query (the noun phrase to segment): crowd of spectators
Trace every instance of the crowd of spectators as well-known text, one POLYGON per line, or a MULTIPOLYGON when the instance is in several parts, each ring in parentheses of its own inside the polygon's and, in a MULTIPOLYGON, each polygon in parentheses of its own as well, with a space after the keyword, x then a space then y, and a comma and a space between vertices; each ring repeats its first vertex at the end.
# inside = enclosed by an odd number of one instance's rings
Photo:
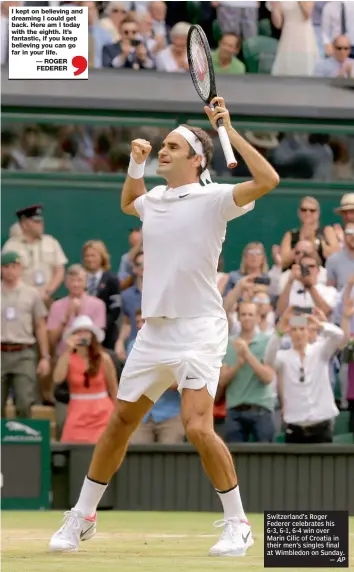
MULTIPOLYGON (((257 71, 277 75, 340 77, 353 77, 354 35, 354 6, 351 1, 337 2, 286 1, 268 2, 238 1, 168 2, 156 1, 64 2, 38 2, 42 5, 79 5, 88 7, 89 41, 89 67, 140 70, 156 70, 166 72, 185 72, 189 69, 186 54, 186 40, 190 24, 198 23, 203 27, 214 50, 213 59, 217 72, 234 75, 257 71)), ((2 37, 1 64, 6 63, 8 55, 7 35, 9 6, 22 4, 36 6, 36 2, 5 2, 1 2, 1 17, 2 37)))
MULTIPOLYGON (((320 203, 313 197, 303 197, 298 209, 299 226, 286 232, 272 248, 270 260, 262 243, 255 241, 245 246, 238 268, 225 269, 221 256, 218 268, 218 286, 228 320, 230 336, 215 402, 215 427, 227 442, 284 440, 289 443, 331 442, 336 437, 339 416, 347 423, 340 433, 342 439, 354 430, 354 193, 342 198, 332 225, 321 226, 320 203)), ((130 229, 129 247, 116 270, 111 268, 109 251, 101 240, 88 240, 78 252, 79 263, 70 264, 56 238, 44 233, 44 214, 41 204, 19 210, 1 254, 2 292, 2 416, 10 413, 26 419, 34 414, 36 405, 55 412, 55 436, 62 441, 95 443, 106 425, 115 397, 121 369, 144 322, 141 312, 141 295, 144 278, 144 247, 140 227, 130 229), (64 285, 68 295, 57 299, 57 291, 64 285)), ((117 75, 122 68, 136 72, 188 73, 186 41, 190 24, 200 23, 209 38, 216 73, 234 76, 247 73, 348 78, 354 76, 354 2, 162 2, 41 2, 41 5, 82 5, 88 8, 89 40, 89 68, 110 68, 117 75)), ((127 172, 130 141, 138 136, 151 140, 155 152, 168 130, 155 127, 104 127, 44 124, 12 125, 2 124, 1 169, 16 171, 66 171, 96 173, 127 172)), ((275 167, 281 177, 327 181, 354 179, 354 145, 351 137, 322 134, 274 133, 245 131, 244 136, 275 167)), ((182 443, 185 437, 180 417, 180 397, 175 384, 161 396, 133 436, 132 443, 182 443)), ((211 173, 220 176, 248 177, 249 171, 239 156, 236 171, 227 171, 217 135, 213 134, 215 147, 211 173)), ((1 63, 6 65, 8 54, 8 12, 11 5, 36 5, 36 2, 1 2, 1 63)), ((156 151, 146 166, 146 176, 156 173, 156 151)))
MULTIPOLYGON (((3 170, 14 171, 102 173, 125 173, 129 162, 130 141, 136 138, 143 138, 151 141, 153 149, 146 168, 147 175, 156 175, 157 153, 169 130, 163 127, 142 126, 138 127, 115 126, 103 127, 83 125, 20 124, 3 121, 1 137, 1 166, 3 170)), ((241 130, 244 137, 263 154, 279 173, 282 179, 303 179, 327 182, 354 179, 354 139, 352 135, 336 134, 260 132, 241 130)), ((241 157, 237 156, 238 164, 236 169, 232 170, 227 169, 219 140, 215 132, 211 132, 214 146, 214 154, 211 167, 212 175, 226 177, 249 177, 249 172, 241 157)))
MULTIPOLYGON (((284 440, 289 443, 310 443, 346 439, 354 432, 354 193, 342 196, 331 225, 321 226, 320 203, 312 196, 302 198, 298 210, 299 226, 286 232, 272 248, 270 261, 262 243, 255 241, 245 246, 238 268, 225 269, 220 257, 218 269, 218 286, 229 324, 229 344, 222 368, 215 403, 215 427, 227 442, 284 440), (338 416, 345 422, 337 436, 338 416)), ((36 404, 55 412, 57 438, 63 441, 95 443, 102 432, 113 406, 122 367, 144 322, 141 312, 141 296, 144 277, 144 248, 140 226, 132 228, 129 234, 129 249, 122 257, 118 268, 111 270, 109 251, 101 241, 89 240, 82 246, 80 262, 70 265, 58 241, 44 232, 44 211, 40 204, 17 210, 17 220, 9 230, 9 238, 3 246, 1 258, 2 288, 2 395, 1 412, 3 417, 14 406, 16 415, 24 418, 32 416, 36 404), (68 294, 58 299, 56 292, 64 284, 68 294)), ((132 438, 132 443, 183 443, 185 439, 180 417, 180 396, 174 384, 159 399, 132 438)))
MULTIPOLYGON (((188 73, 186 42, 189 28, 192 23, 199 23, 207 34, 212 50, 212 59, 217 74, 238 75, 248 73, 271 73, 275 75, 319 76, 348 78, 354 76, 354 2, 231 2, 165 2, 157 0, 132 2, 40 2, 49 5, 82 5, 88 7, 89 31, 89 68, 110 68, 116 75, 122 69, 147 73, 154 69, 162 72, 188 73)), ((1 136, 1 168, 13 171, 23 170, 44 172, 85 172, 108 173, 125 172, 129 158, 129 142, 136 137, 146 138, 153 143, 154 152, 151 156, 149 169, 153 175, 157 149, 166 133, 163 128, 98 127, 85 125, 11 124, 3 122, 1 136)), ((257 133, 246 131, 243 135, 270 161, 282 178, 325 180, 354 180, 354 142, 352 136, 314 133, 257 133)), ((213 132, 215 151, 212 168, 218 176, 248 176, 248 170, 240 157, 237 170, 230 172, 226 169, 218 139, 213 132)), ((1 23, 2 31, 1 62, 6 65, 8 50, 7 43, 8 11, 10 6, 19 2, 1 2, 1 23)), ((32 6, 37 2, 21 2, 32 6)))

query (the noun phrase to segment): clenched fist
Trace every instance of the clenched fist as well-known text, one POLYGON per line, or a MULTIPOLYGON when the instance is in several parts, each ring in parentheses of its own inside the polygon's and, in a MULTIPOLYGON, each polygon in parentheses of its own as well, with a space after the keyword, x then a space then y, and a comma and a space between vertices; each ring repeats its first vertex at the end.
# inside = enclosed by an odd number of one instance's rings
POLYGON ((138 164, 142 164, 146 160, 150 153, 152 149, 152 147, 148 140, 141 139, 137 139, 132 141, 131 146, 131 153, 134 160, 138 164))

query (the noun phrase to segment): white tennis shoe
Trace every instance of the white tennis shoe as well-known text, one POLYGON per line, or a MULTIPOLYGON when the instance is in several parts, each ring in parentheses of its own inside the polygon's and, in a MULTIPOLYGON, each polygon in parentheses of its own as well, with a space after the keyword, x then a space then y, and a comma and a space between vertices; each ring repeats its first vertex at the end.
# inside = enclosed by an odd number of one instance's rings
POLYGON ((252 536, 251 527, 247 521, 244 521, 236 517, 228 519, 216 521, 213 525, 217 528, 224 526, 224 530, 221 537, 217 543, 210 549, 209 554, 211 556, 226 556, 231 557, 244 556, 248 548, 254 544, 254 540, 252 536))
POLYGON ((64 523, 61 527, 52 537, 49 544, 49 548, 51 552, 73 552, 78 551, 80 541, 90 540, 94 535, 96 531, 96 514, 90 518, 84 517, 82 513, 76 509, 72 509, 64 513, 64 523))

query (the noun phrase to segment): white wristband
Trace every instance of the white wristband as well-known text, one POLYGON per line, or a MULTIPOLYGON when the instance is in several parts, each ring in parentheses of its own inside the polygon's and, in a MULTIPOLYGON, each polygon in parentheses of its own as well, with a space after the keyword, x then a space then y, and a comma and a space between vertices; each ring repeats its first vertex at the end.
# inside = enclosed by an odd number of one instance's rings
POLYGON ((130 161, 128 169, 128 174, 131 178, 136 179, 140 179, 144 177, 144 174, 146 161, 140 164, 137 164, 131 154, 130 156, 130 161))

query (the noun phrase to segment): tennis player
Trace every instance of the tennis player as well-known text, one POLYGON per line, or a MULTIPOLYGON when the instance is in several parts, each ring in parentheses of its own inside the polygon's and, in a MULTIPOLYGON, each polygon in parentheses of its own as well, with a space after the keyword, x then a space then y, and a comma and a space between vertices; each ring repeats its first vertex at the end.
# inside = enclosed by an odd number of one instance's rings
POLYGON ((210 138, 202 129, 180 126, 171 132, 164 141, 158 155, 159 161, 157 173, 168 183, 146 192, 144 177, 145 162, 151 151, 149 141, 138 139, 132 142, 130 163, 121 198, 121 206, 124 213, 140 217, 143 222, 143 237, 145 264, 142 301, 142 310, 145 321, 127 361, 120 381, 116 408, 105 431, 97 445, 76 506, 65 514, 65 522, 49 543, 51 551, 77 551, 81 540, 88 540, 96 531, 96 508, 111 478, 123 461, 130 436, 162 393, 176 380, 181 396, 181 409, 186 435, 199 452, 203 466, 223 505, 224 519, 217 524, 224 527, 221 538, 208 554, 218 556, 242 556, 253 543, 251 529, 243 508, 232 457, 226 446, 213 430, 213 406, 220 370, 228 339, 228 325, 216 279, 218 261, 225 235, 227 222, 253 210, 254 201, 278 186, 279 177, 269 163, 233 129, 223 98, 219 97, 211 102, 216 106, 212 112, 207 106, 205 111, 214 129, 218 119, 222 118, 232 144, 246 162, 254 180, 234 185, 210 183, 201 186, 199 179, 211 181, 208 170, 214 148, 210 138))

